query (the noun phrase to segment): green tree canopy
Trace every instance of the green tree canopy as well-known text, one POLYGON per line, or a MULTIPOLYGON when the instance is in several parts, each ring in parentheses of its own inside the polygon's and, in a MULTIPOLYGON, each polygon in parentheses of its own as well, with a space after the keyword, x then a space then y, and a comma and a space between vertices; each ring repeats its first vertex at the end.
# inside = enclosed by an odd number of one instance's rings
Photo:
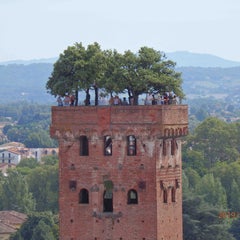
POLYGON ((28 219, 27 220, 21 227, 17 232, 10 237, 11 240, 18 240, 22 239, 35 240, 54 240, 59 239, 58 232, 58 218, 50 212, 42 212, 40 213, 36 212, 28 215, 28 219))
MULTIPOLYGON (((54 65, 54 69, 46 85, 46 87, 50 94, 63 96, 75 92, 77 99, 77 94, 80 89, 86 91, 86 96, 88 96, 90 87, 95 90, 95 105, 98 105, 98 89, 100 88, 111 94, 114 92, 118 93, 128 91, 129 97, 133 97, 135 104, 138 104, 138 99, 139 95, 147 92, 158 93, 170 92, 172 91, 182 99, 184 96, 181 86, 182 83, 181 74, 174 70, 175 64, 173 61, 167 60, 165 55, 160 52, 148 47, 141 47, 136 54, 129 50, 121 54, 116 51, 107 50, 103 51, 97 42, 85 48, 81 43, 76 43, 75 45, 67 48, 54 65)), ((88 97, 84 103, 88 103, 88 97)))
POLYGON ((16 170, 11 170, 8 172, 8 176, 4 179, 2 197, 1 195, 2 201, 2 208, 5 210, 14 210, 25 213, 28 213, 34 210, 35 210, 35 202, 29 190, 28 185, 24 177, 16 170))
POLYGON ((238 148, 239 148, 238 140, 239 136, 238 135, 239 131, 236 125, 227 123, 219 119, 211 117, 204 120, 195 130, 193 135, 188 137, 188 141, 185 149, 185 154, 187 153, 189 157, 189 151, 195 151, 203 153, 205 167, 211 168, 218 162, 225 161, 230 162, 234 161, 238 159, 240 155, 238 148))

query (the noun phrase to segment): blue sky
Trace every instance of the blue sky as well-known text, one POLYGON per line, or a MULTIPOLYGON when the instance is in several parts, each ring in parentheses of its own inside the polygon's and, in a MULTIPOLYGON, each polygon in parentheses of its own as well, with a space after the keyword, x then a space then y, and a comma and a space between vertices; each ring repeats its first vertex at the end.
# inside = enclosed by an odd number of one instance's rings
POLYGON ((0 61, 23 59, 34 59, 56 57, 68 47, 76 42, 82 42, 85 46, 97 41, 103 49, 116 49, 120 52, 127 50, 137 51, 141 46, 147 46, 165 52, 186 51, 212 54, 226 59, 240 61, 240 33, 239 29, 240 17, 240 0, 147 0, 78 0, 0 0, 0 61))

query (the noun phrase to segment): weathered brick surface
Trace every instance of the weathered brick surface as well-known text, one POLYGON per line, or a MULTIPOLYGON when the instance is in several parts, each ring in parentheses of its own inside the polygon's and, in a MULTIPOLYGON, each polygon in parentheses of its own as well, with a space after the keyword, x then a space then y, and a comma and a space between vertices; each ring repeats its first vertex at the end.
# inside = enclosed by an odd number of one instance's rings
POLYGON ((186 105, 162 105, 158 106, 137 106, 95 107, 91 106, 85 107, 52 107, 52 122, 50 130, 52 137, 58 139, 60 164, 59 176, 60 184, 59 200, 60 214, 60 240, 67 240, 151 240, 182 239, 182 203, 181 170, 181 137, 187 134, 188 122, 188 110, 186 105), (113 184, 113 212, 103 212, 103 195, 105 188, 104 181, 111 180, 113 184), (127 135, 134 135, 137 140, 137 156, 127 156, 127 135), (80 139, 82 135, 87 136, 89 143, 89 156, 80 156, 80 139), (111 135, 113 143, 111 156, 104 156, 104 139, 105 135, 111 135), (130 189, 136 190, 138 194, 138 204, 127 204, 127 194, 130 189), (79 204, 79 191, 84 188, 89 191, 89 204, 79 204), (76 181, 76 190, 70 190, 69 181, 76 181), (175 203, 172 200, 172 188, 176 191, 175 203), (167 203, 164 203, 163 191, 167 193, 167 203))

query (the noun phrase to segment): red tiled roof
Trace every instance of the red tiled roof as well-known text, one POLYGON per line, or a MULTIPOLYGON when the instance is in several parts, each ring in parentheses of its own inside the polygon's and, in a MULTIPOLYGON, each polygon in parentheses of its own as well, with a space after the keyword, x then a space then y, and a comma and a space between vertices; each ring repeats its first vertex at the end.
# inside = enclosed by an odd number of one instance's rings
POLYGON ((25 214, 14 211, 0 211, 0 222, 2 222, 13 225, 17 225, 21 224, 27 219, 27 215, 25 214))
POLYGON ((0 234, 10 234, 16 232, 16 227, 10 226, 12 225, 8 225, 4 223, 3 224, 0 220, 0 234))

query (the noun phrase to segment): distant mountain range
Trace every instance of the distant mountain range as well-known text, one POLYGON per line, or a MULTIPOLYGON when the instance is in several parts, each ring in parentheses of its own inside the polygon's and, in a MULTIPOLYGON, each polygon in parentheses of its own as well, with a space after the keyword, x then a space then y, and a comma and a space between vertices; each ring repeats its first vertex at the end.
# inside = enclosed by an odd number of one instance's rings
POLYGON ((57 61, 58 58, 56 57, 52 57, 54 58, 46 58, 40 59, 24 60, 14 60, 2 62, 0 62, 0 65, 8 65, 12 64, 27 65, 38 63, 52 63, 52 64, 57 61))
POLYGON ((168 59, 172 60, 177 63, 177 67, 219 67, 226 68, 240 66, 240 62, 228 60, 219 57, 214 55, 206 54, 193 53, 186 51, 177 51, 179 52, 166 53, 168 59))
MULTIPOLYGON (((187 99, 204 97, 223 98, 240 102, 240 62, 229 61, 209 54, 198 54, 186 52, 175 52, 166 54, 167 58, 177 63, 176 71, 182 73, 183 83, 183 90, 187 97, 187 99)), ((56 101, 54 97, 47 93, 46 88, 46 83, 53 69, 53 63, 56 62, 57 58, 51 58, 45 59, 24 61, 24 60, 5 62, 0 63, 0 95, 3 96, 0 100, 0 104, 6 102, 11 102, 25 100, 40 103, 51 103, 56 101)))
MULTIPOLYGON (((172 60, 177 63, 177 67, 217 67, 226 68, 240 66, 240 62, 228 60, 219 57, 214 55, 206 54, 194 53, 186 51, 178 51, 176 52, 172 52, 166 53, 167 59, 172 60)), ((51 58, 42 59, 24 60, 18 60, 12 61, 0 62, 0 65, 19 64, 27 65, 35 63, 52 63, 52 64, 57 61, 58 57, 55 57, 51 58)))

